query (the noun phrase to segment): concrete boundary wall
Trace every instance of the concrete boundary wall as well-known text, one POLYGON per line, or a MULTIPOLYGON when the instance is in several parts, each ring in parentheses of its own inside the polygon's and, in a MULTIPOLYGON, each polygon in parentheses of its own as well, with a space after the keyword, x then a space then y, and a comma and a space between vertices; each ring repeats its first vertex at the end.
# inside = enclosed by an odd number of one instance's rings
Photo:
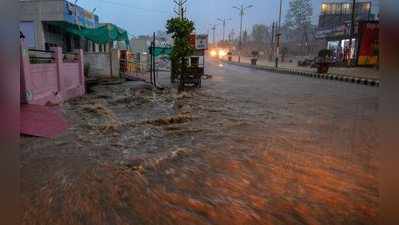
POLYGON ((54 61, 50 63, 31 64, 27 49, 22 49, 21 60, 21 103, 42 105, 51 104, 58 104, 69 99, 80 96, 85 95, 85 86, 83 66, 83 51, 78 49, 75 53, 77 58, 74 61, 64 62, 64 56, 61 48, 52 48, 54 61))
POLYGON ((85 60, 85 66, 89 65, 89 77, 119 77, 120 73, 120 54, 119 50, 113 49, 110 54, 109 52, 89 52, 84 54, 85 60), (110 58, 112 54, 112 60, 111 62, 110 58), (112 73, 111 70, 111 63, 112 65, 112 73))

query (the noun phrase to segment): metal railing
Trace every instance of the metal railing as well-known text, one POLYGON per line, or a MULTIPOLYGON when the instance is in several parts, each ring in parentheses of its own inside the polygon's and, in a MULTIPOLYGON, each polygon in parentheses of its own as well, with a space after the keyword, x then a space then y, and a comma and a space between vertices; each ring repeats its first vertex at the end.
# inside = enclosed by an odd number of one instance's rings
POLYGON ((35 49, 28 49, 29 60, 31 64, 42 64, 51 63, 55 63, 54 51, 43 50, 35 49))

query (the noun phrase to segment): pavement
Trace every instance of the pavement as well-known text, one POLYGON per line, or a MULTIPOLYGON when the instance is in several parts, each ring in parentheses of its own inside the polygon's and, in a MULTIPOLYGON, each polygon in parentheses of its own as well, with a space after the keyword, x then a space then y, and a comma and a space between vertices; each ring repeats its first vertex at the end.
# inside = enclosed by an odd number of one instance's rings
POLYGON ((206 73, 212 75, 211 79, 204 80, 203 88, 177 93, 174 88, 168 88, 168 73, 160 73, 159 82, 166 89, 160 90, 150 89, 146 83, 129 82, 94 86, 90 94, 67 103, 64 107, 66 117, 70 119, 72 126, 66 134, 53 140, 30 138, 23 138, 21 146, 21 204, 23 208, 22 224, 94 224, 99 225, 146 224, 153 225, 166 224, 211 225, 286 224, 373 225, 378 223, 379 196, 378 183, 379 164, 377 150, 378 88, 330 80, 313 79, 309 77, 287 75, 233 65, 209 62, 206 73))
MULTIPOLYGON (((380 79, 380 75, 379 71, 375 68, 361 67, 349 67, 351 68, 343 67, 330 67, 329 72, 330 75, 344 76, 358 78, 363 79, 367 79, 379 81, 380 79)), ((289 70, 300 72, 311 73, 317 73, 316 68, 304 67, 297 66, 297 63, 280 63, 279 68, 289 70)), ((272 62, 265 59, 259 59, 257 63, 260 66, 274 68, 275 64, 272 62)), ((249 65, 250 63, 250 57, 241 57, 241 63, 249 65)), ((232 62, 238 62, 238 58, 234 57, 232 62)))

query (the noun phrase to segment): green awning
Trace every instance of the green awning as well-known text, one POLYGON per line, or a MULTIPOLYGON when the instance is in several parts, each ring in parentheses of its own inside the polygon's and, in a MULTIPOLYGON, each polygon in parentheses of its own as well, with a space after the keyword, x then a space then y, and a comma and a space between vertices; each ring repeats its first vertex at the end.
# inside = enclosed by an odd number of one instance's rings
POLYGON ((129 40, 127 31, 115 25, 109 23, 101 24, 95 28, 87 28, 66 22, 60 21, 55 22, 49 22, 49 24, 57 26, 66 31, 73 34, 77 35, 81 37, 99 44, 105 44, 114 41, 125 41, 128 47, 129 45, 129 40))

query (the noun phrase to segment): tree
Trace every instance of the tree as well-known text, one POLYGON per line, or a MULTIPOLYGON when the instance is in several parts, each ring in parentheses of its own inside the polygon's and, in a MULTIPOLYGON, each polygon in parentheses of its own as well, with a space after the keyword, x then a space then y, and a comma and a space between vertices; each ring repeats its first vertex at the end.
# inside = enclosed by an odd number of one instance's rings
POLYGON ((193 49, 190 45, 189 40, 190 34, 195 30, 194 25, 192 21, 185 18, 177 17, 176 18, 172 18, 167 21, 166 29, 168 34, 171 34, 174 40, 174 44, 171 55, 172 67, 171 78, 173 82, 176 78, 180 78, 180 84, 179 89, 181 90, 183 87, 183 81, 185 74, 187 74, 188 63, 187 58, 189 56, 193 53, 193 49))
POLYGON ((304 49, 305 47, 309 53, 309 35, 311 27, 311 19, 313 12, 311 0, 291 0, 289 3, 289 7, 288 11, 286 15, 285 23, 285 27, 291 35, 293 37, 299 37, 299 41, 304 49))
POLYGON ((264 46, 267 38, 267 35, 268 31, 266 26, 264 25, 259 24, 255 24, 253 27, 252 32, 252 37, 254 42, 259 46, 264 46))

